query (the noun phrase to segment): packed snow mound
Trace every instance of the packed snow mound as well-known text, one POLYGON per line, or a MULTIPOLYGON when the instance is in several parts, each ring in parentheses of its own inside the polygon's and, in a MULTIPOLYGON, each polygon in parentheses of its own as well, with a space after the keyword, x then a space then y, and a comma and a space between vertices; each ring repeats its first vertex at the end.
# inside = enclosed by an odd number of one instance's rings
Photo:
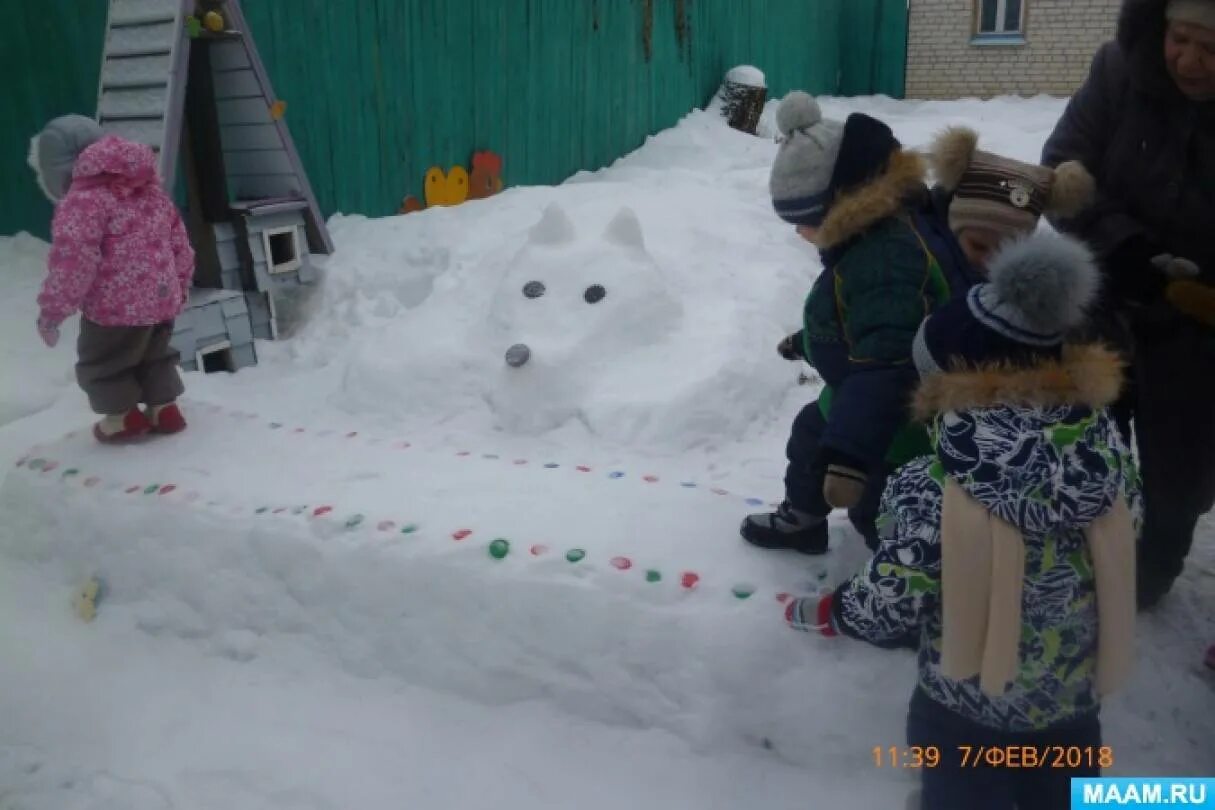
POLYGON ((780 332, 761 307, 725 307, 718 295, 704 295, 688 288, 688 272, 711 269, 682 267, 675 271, 648 251, 644 222, 632 206, 620 206, 609 218, 585 207, 550 203, 524 236, 523 244, 502 260, 487 260, 476 272, 448 277, 406 316, 393 320, 373 341, 362 344, 347 368, 346 388, 359 404, 392 403, 392 408, 419 415, 485 408, 495 428, 517 435, 543 435, 572 424, 611 444, 688 444, 691 436, 737 435, 777 404, 790 384, 791 373, 767 346, 780 332), (770 340, 759 344, 753 337, 766 331, 770 340))
MULTIPOLYGON (((882 650, 849 649, 860 671, 834 687, 839 672, 819 665, 815 645, 795 644, 780 618, 787 593, 814 593, 859 567, 866 551, 841 514, 832 529, 834 554, 816 559, 753 549, 737 536, 737 520, 761 502, 657 467, 625 468, 451 450, 363 432, 272 422, 262 416, 190 403, 191 431, 116 453, 81 432, 37 447, 0 484, 0 509, 8 518, 0 543, 2 558, 42 568, 65 592, 94 574, 106 582, 101 620, 158 639, 186 640, 216 659, 249 664, 298 643, 354 677, 391 679, 449 692, 492 706, 542 698, 579 717, 615 725, 665 729, 703 750, 769 740, 786 756, 808 759, 820 735, 816 702, 802 700, 806 690, 827 690, 861 703, 871 689, 908 691, 913 656, 904 653, 896 670, 882 650), (583 520, 553 520, 558 508, 583 520)), ((895 735, 900 719, 891 715, 885 731, 895 735)), ((836 751, 837 765, 843 767, 851 754, 836 751)))

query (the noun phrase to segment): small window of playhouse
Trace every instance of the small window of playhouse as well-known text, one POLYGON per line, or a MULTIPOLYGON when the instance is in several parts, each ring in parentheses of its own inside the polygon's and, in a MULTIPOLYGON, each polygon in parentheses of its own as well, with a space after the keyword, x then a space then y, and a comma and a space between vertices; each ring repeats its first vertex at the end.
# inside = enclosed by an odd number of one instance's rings
POLYGON ((235 372, 236 368, 232 355, 230 342, 222 341, 197 351, 197 368, 207 374, 224 371, 229 372, 235 372))
POLYGON ((263 242, 268 266, 270 274, 280 274, 295 271, 301 266, 300 251, 300 246, 297 227, 293 226, 270 229, 262 232, 263 242))
POLYGON ((1024 43, 1026 0, 977 0, 975 34, 972 44, 980 45, 1018 45, 1024 43))

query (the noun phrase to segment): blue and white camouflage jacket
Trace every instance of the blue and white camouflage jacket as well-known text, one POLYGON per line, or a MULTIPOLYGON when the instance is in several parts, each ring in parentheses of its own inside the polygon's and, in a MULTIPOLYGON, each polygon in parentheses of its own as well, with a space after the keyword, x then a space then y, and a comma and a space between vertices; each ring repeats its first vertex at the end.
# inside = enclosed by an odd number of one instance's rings
POLYGON ((935 454, 907 463, 893 475, 883 495, 879 523, 881 546, 862 572, 839 587, 830 599, 831 627, 837 632, 884 646, 919 632, 919 686, 934 700, 966 718, 995 729, 1018 731, 1045 729, 1099 708, 1095 686, 1097 619, 1095 578, 1083 529, 1110 509, 1119 494, 1126 498, 1139 531, 1140 492, 1134 460, 1105 408, 1117 395, 1122 380, 1119 360, 1103 348, 1083 347, 1070 351, 1062 362, 1018 370, 990 369, 944 373, 925 378, 916 394, 916 413, 929 422, 935 454), (1019 673, 1004 695, 995 699, 981 692, 977 677, 959 682, 941 672, 940 532, 944 477, 949 476, 990 511, 1021 529, 1026 549, 1019 673))

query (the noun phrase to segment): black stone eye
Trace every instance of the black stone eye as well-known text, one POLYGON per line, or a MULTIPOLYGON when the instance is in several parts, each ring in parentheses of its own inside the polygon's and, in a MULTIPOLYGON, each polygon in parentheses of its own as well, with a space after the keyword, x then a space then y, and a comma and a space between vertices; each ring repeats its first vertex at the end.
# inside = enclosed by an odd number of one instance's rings
POLYGON ((525 297, 529 299, 533 299, 541 297, 546 291, 545 285, 539 281, 529 281, 524 286, 522 291, 525 297))
POLYGON ((584 293, 584 299, 587 303, 592 304, 596 303, 604 299, 606 295, 606 289, 601 285, 596 284, 588 287, 584 293))

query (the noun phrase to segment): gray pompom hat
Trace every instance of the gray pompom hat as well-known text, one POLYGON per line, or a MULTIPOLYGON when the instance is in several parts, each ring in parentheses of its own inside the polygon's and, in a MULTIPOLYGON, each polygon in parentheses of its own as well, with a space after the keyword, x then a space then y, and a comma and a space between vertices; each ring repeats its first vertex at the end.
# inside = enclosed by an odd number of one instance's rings
POLYGON ((819 104, 807 93, 795 91, 784 98, 777 110, 777 124, 782 136, 780 148, 771 170, 769 185, 775 211, 782 219, 793 224, 820 226, 828 210, 830 186, 844 133, 843 123, 823 118, 819 104))
POLYGON ((102 137, 103 132, 94 119, 75 114, 56 117, 31 139, 28 163, 35 173, 39 187, 52 203, 58 202, 66 194, 71 182, 74 165, 81 152, 102 137))

